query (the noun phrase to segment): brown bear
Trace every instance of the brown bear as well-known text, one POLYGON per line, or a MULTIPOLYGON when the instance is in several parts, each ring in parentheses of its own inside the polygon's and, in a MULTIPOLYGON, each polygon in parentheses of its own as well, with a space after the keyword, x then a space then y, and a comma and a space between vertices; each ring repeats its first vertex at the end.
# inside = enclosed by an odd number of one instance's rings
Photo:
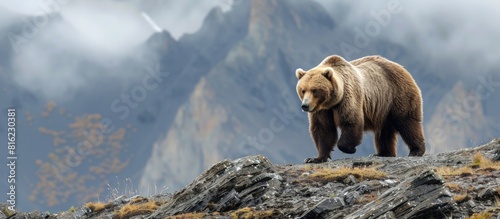
POLYGON ((302 102, 302 110, 308 112, 309 124, 309 130, 318 152, 318 157, 305 159, 305 163, 319 163, 327 161, 335 144, 343 153, 354 154, 357 146, 361 144, 364 131, 373 131, 376 151, 376 156, 395 157, 397 146, 397 133, 399 133, 410 150, 409 156, 422 156, 425 152, 424 134, 422 126, 423 116, 421 91, 408 71, 398 64, 379 56, 368 56, 349 62, 337 55, 333 55, 326 58, 317 66, 307 71, 296 69, 296 75, 298 82, 296 87, 299 98, 302 102), (337 127, 341 129, 341 135, 338 141, 337 127))

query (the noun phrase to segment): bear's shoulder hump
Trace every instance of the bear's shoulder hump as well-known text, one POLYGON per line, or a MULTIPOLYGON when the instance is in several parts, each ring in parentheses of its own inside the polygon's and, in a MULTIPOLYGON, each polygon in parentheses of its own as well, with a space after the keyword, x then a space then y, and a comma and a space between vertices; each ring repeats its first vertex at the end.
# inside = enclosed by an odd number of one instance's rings
POLYGON ((340 56, 336 55, 333 55, 326 57, 322 62, 323 65, 334 66, 348 66, 349 64, 345 59, 340 56))

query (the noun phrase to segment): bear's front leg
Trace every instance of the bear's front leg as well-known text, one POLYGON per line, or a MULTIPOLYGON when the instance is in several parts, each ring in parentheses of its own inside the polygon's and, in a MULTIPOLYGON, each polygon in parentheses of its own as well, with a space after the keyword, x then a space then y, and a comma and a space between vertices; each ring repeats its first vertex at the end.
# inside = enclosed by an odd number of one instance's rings
POLYGON ((326 162, 330 158, 330 154, 333 148, 337 141, 338 136, 337 131, 335 124, 332 110, 323 110, 318 112, 309 113, 310 134, 313 139, 318 152, 318 157, 314 158, 306 158, 304 163, 319 163, 326 162))
POLYGON ((363 126, 355 124, 356 125, 352 124, 341 127, 342 132, 337 146, 339 149, 341 151, 348 154, 354 154, 356 151, 356 146, 360 145, 362 141, 363 133, 363 126))
MULTIPOLYGON (((339 108, 342 109, 338 111, 340 120, 340 127, 342 132, 339 140, 337 146, 339 149, 341 151, 348 154, 352 154, 356 152, 356 146, 360 145, 362 141, 364 128, 364 124, 362 107, 362 103, 352 103, 349 105, 347 104, 339 108)), ((349 101, 344 102, 349 104, 349 101)))

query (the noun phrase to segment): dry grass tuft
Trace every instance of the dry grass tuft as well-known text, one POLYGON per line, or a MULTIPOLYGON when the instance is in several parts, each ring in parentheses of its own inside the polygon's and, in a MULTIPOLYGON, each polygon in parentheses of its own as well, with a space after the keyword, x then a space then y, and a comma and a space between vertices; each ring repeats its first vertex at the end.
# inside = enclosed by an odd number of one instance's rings
POLYGON ((473 171, 472 168, 468 167, 452 168, 454 167, 439 167, 436 169, 436 173, 442 176, 468 176, 473 175, 473 171))
POLYGON ((279 214, 276 210, 272 210, 258 211, 249 207, 245 207, 237 210, 231 213, 231 217, 234 219, 263 219, 274 218, 279 214))
POLYGON ((312 179, 318 181, 327 182, 336 181, 340 181, 344 179, 350 175, 353 175, 356 179, 360 180, 373 179, 381 179, 386 177, 386 173, 379 171, 374 168, 359 168, 339 167, 341 168, 332 169, 326 168, 317 170, 313 173, 307 176, 312 179))
POLYGON ((193 212, 195 213, 189 213, 183 214, 167 217, 164 219, 201 219, 205 217, 209 217, 213 215, 211 215, 206 213, 199 213, 193 212))
POLYGON ((131 205, 132 204, 142 202, 147 202, 148 200, 147 198, 143 197, 137 197, 130 200, 131 205))
POLYGON ((147 201, 149 202, 145 202, 137 204, 130 204, 125 205, 117 212, 115 214, 113 218, 130 218, 130 217, 144 214, 153 213, 159 206, 156 202, 152 201, 147 201))
POLYGON ((485 157, 480 153, 475 153, 473 157, 473 162, 470 167, 484 169, 496 170, 500 169, 500 164, 499 162, 495 162, 485 157))
POLYGON ((456 203, 461 203, 469 200, 471 198, 466 194, 456 194, 458 195, 454 195, 453 198, 456 203))
POLYGON ((439 167, 435 170, 439 175, 446 176, 468 176, 476 174, 483 174, 484 172, 488 172, 496 170, 500 170, 500 162, 494 162, 489 159, 485 157, 480 153, 476 152, 472 158, 472 165, 457 168, 449 167, 439 167))
POLYGON ((496 191, 495 202, 496 207, 499 207, 500 209, 500 187, 499 187, 494 191, 496 191))
POLYGON ((466 218, 468 219, 491 219, 492 217, 493 216, 489 213, 485 211, 486 212, 476 213, 475 213, 469 217, 466 218))
POLYGON ((98 212, 102 211, 107 208, 109 207, 109 203, 97 202, 90 202, 85 204, 85 207, 89 208, 92 212, 98 212))
POLYGON ((459 184, 455 183, 445 183, 445 186, 449 188, 450 190, 454 192, 461 191, 462 189, 462 188, 459 184))
POLYGON ((377 199, 378 197, 378 195, 376 194, 366 194, 361 197, 361 198, 356 201, 356 203, 368 203, 373 201, 377 199))

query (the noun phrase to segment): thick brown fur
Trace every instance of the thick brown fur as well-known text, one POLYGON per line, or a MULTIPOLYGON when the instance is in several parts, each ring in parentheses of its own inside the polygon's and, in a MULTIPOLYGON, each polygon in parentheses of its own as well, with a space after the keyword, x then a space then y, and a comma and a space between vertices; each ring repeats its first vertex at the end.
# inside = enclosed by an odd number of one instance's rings
POLYGON ((303 109, 308 112, 311 136, 316 146, 318 153, 318 157, 305 159, 307 163, 317 163, 327 161, 335 144, 342 152, 351 154, 356 152, 356 146, 361 144, 364 131, 373 131, 376 151, 376 155, 396 157, 397 142, 396 133, 400 134, 410 150, 409 156, 422 156, 425 152, 424 134, 422 126, 423 116, 421 92, 411 75, 400 65, 379 56, 368 56, 349 62, 338 56, 334 55, 326 58, 317 66, 307 71, 296 69, 297 85, 297 92, 302 102, 303 109), (341 135, 338 140, 337 128, 341 129, 341 135))

